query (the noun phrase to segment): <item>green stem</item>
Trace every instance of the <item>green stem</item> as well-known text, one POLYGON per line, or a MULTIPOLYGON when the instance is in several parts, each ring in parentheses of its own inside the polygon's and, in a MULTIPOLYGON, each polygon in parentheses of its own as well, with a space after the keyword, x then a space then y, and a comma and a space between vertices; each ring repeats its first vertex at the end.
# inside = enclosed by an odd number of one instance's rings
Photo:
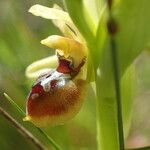
POLYGON ((121 102, 120 81, 120 77, 118 68, 117 55, 115 42, 111 34, 110 36, 109 47, 105 47, 105 48, 101 62, 99 68, 101 72, 100 76, 96 75, 96 79, 97 99, 97 115, 98 145, 99 150, 124 150, 124 137, 123 132, 122 113, 121 102))
MULTIPOLYGON (((98 146, 99 150, 119 150, 119 144, 118 127, 117 106, 116 93, 115 89, 114 76, 114 72, 112 62, 112 57, 110 47, 105 47, 102 59, 100 63, 100 68, 99 66, 100 71, 100 75, 99 77, 97 73, 96 83, 97 103, 97 129, 98 133, 97 134, 98 146)), ((126 72, 121 78, 121 86, 122 104, 124 124, 124 131, 127 135, 129 127, 131 115, 132 101, 134 96, 135 86, 135 74, 134 65, 133 65, 128 68, 126 72)))
POLYGON ((116 93, 117 109, 118 126, 119 142, 120 150, 124 150, 124 139, 123 126, 122 111, 121 99, 120 84, 120 80, 118 67, 117 54, 115 41, 113 37, 112 36, 110 40, 111 50, 112 60, 114 73, 115 89, 116 93))
POLYGON ((110 43, 111 55, 112 60, 113 74, 114 78, 115 94, 116 98, 117 112, 117 120, 118 128, 119 144, 119 148, 120 150, 124 150, 124 134, 123 127, 122 110, 121 97, 120 80, 119 65, 118 60, 116 44, 114 35, 115 36, 116 35, 118 28, 117 30, 117 25, 112 15, 112 11, 111 11, 113 0, 107 0, 107 1, 108 12, 109 18, 107 26, 110 39, 110 43))
MULTIPOLYGON (((62 150, 62 148, 50 137, 41 129, 35 126, 32 122, 32 125, 36 128, 38 128, 37 129, 45 138, 45 140, 46 138, 48 142, 57 150, 62 150)), ((21 115, 25 116, 26 115, 24 111, 9 97, 5 92, 4 95, 9 102, 19 111, 21 115)))
POLYGON ((117 106, 115 90, 114 78, 112 61, 112 57, 110 47, 105 47, 105 48, 102 55, 102 60, 101 58, 99 69, 100 75, 96 72, 96 84, 97 104, 97 136, 98 146, 98 150, 119 150, 119 140, 118 136, 117 111, 117 106))
POLYGON ((117 129, 117 118, 116 105, 116 101, 115 97, 113 93, 113 89, 111 84, 104 83, 103 79, 98 78, 96 82, 97 92, 97 120, 97 134, 98 150, 119 150, 118 134, 117 129))
MULTIPOLYGON (((97 123, 98 129, 98 141, 99 149, 102 150, 124 150, 124 139, 123 128, 122 115, 121 100, 120 81, 120 77, 118 67, 117 56, 115 40, 114 39, 113 34, 110 34, 110 36, 109 47, 105 48, 101 63, 100 64, 101 75, 99 76, 97 75, 96 85, 97 89, 97 99, 98 97, 97 104, 97 113, 98 125, 97 123)), ((112 26, 107 26, 110 27, 110 30, 113 29, 112 26)))

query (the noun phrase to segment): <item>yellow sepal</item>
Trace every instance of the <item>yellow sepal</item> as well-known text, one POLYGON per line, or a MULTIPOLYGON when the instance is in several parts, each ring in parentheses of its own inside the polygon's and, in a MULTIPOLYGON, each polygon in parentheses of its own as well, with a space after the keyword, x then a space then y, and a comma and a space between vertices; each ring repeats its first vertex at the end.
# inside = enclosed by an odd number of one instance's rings
POLYGON ((77 41, 73 39, 68 38, 56 35, 53 35, 41 41, 41 44, 48 46, 48 47, 56 49, 59 54, 63 56, 67 59, 72 59, 73 63, 73 64, 75 68, 79 66, 83 60, 85 60, 87 56, 87 51, 84 45, 77 41))

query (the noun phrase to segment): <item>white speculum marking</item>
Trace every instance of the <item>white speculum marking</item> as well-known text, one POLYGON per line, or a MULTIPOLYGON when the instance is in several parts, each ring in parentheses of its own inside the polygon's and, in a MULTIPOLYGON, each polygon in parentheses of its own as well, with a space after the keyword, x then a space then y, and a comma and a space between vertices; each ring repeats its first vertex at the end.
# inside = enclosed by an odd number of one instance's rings
POLYGON ((65 85, 65 79, 70 79, 70 75, 64 74, 57 71, 54 71, 50 76, 46 78, 41 81, 41 85, 43 88, 45 92, 49 92, 51 89, 51 81, 56 80, 58 80, 58 82, 56 86, 61 87, 65 85))

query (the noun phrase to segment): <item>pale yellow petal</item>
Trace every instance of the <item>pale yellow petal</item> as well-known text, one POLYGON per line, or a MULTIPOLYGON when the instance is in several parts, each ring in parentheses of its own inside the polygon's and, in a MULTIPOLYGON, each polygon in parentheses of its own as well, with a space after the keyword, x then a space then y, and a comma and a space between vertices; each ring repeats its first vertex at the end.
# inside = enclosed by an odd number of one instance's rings
POLYGON ((73 39, 68 38, 56 35, 53 35, 41 41, 41 43, 51 48, 57 49, 57 52, 61 55, 62 55, 66 58, 70 58, 74 61, 73 62, 74 67, 78 67, 82 62, 82 61, 86 59, 87 55, 87 50, 84 45, 77 41, 73 39))
POLYGON ((72 22, 67 12, 65 12, 65 11, 53 8, 51 8, 37 4, 33 6, 29 9, 29 12, 35 15, 35 16, 39 16, 47 19, 59 19, 63 20, 67 22, 71 22, 70 23, 72 22))
POLYGON ((36 16, 38 16, 48 19, 61 20, 69 24, 69 25, 73 25, 72 20, 70 18, 68 13, 62 10, 53 8, 46 7, 38 4, 37 4, 33 6, 29 9, 29 12, 35 15, 36 16))
POLYGON ((69 25, 68 27, 65 22, 60 20, 53 20, 53 24, 62 32, 65 37, 68 37, 74 39, 79 40, 78 35, 77 37, 77 33, 76 33, 71 30, 71 26, 69 29, 69 25))
POLYGON ((68 13, 64 11, 57 5, 57 6, 55 5, 56 8, 51 8, 47 7, 37 4, 33 6, 29 9, 29 12, 35 15, 35 16, 39 16, 47 19, 52 19, 54 23, 65 35, 65 36, 68 35, 66 36, 71 36, 76 39, 76 38, 75 34, 67 27, 69 26, 73 29, 78 36, 82 38, 82 37, 78 30, 73 23, 68 13))
POLYGON ((58 59, 56 55, 52 56, 51 56, 37 61, 28 66, 26 70, 26 76, 29 78, 35 79, 39 77, 41 74, 46 73, 46 72, 51 70, 52 68, 56 68, 58 64, 58 59))
MULTIPOLYGON (((62 32, 65 37, 73 38, 74 39, 78 40, 78 36, 77 38, 78 32, 77 34, 74 30, 73 32, 73 28, 72 31, 70 26, 69 28, 69 24, 68 26, 64 21, 60 20, 54 20, 52 21, 55 26, 62 32)), ((62 8, 56 4, 54 4, 53 8, 57 9, 62 10, 62 8)))

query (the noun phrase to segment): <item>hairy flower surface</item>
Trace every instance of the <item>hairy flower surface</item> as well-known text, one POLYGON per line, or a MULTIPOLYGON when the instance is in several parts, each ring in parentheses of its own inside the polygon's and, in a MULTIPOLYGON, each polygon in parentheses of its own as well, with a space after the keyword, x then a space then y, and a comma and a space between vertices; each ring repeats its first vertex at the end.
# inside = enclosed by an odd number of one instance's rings
POLYGON ((26 114, 24 121, 31 121, 38 126, 55 125, 63 124, 74 116, 78 113, 81 107, 83 102, 86 89, 86 79, 87 57, 88 53, 86 45, 80 33, 73 23, 67 12, 64 12, 59 6, 55 5, 54 8, 49 8, 44 6, 38 5, 33 5, 29 10, 32 14, 48 19, 52 19, 54 24, 57 26, 64 35, 64 36, 53 35, 41 41, 41 44, 45 45, 56 50, 55 56, 51 56, 35 62, 26 68, 26 73, 27 77, 31 78, 36 80, 31 90, 27 99, 26 114))

